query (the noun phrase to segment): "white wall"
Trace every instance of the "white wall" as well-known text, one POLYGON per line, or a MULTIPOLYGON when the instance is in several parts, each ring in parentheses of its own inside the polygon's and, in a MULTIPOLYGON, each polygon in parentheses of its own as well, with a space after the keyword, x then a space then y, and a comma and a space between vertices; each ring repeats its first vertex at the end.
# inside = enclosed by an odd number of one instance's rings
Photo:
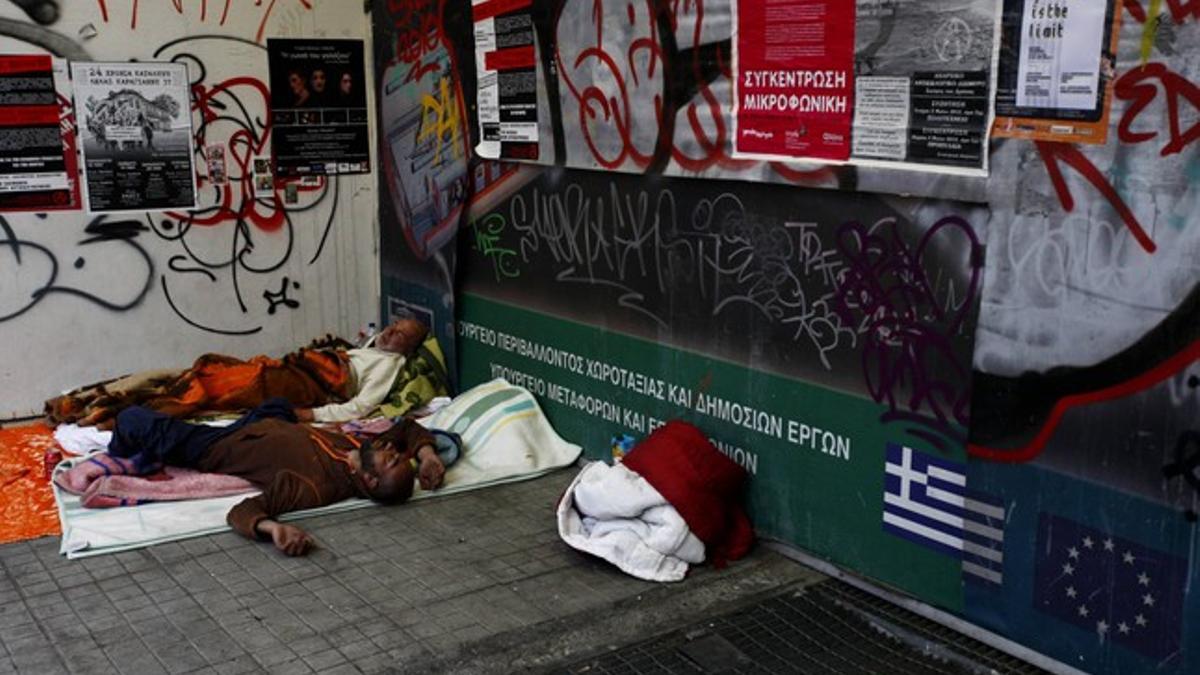
MULTIPOLYGON (((220 352, 240 356, 285 353, 328 331, 352 337, 361 325, 379 315, 375 175, 332 178, 326 187, 302 194, 297 204, 271 206, 253 204, 248 175, 243 183, 237 167, 231 164, 228 188, 201 187, 202 206, 227 203, 230 210, 214 225, 185 227, 160 213, 107 216, 105 223, 126 221, 147 227, 129 237, 88 243, 85 227, 95 218, 81 211, 42 215, 1 212, 13 235, 0 226, 0 318, 24 311, 0 323, 0 418, 40 413, 43 400, 71 387, 141 369, 185 366, 201 353, 220 352), (292 306, 270 303, 263 293, 278 293, 285 283, 292 306), (284 226, 270 231, 261 224, 280 209, 284 226), (328 240, 319 248, 328 225, 328 240), (252 209, 263 218, 247 217, 252 209)), ((114 61, 179 60, 188 63, 194 83, 211 89, 224 82, 230 88, 213 99, 226 107, 209 109, 214 115, 234 118, 209 122, 205 142, 227 144, 238 132, 263 137, 268 76, 265 42, 268 37, 320 37, 364 39, 368 71, 371 58, 369 17, 354 0, 234 0, 196 1, 74 0, 36 4, 32 17, 10 0, 0 0, 0 53, 52 53, 72 58, 114 61), (51 15, 38 14, 40 8, 59 7, 56 19, 51 15)), ((201 113, 193 109, 193 125, 200 125, 201 113)))

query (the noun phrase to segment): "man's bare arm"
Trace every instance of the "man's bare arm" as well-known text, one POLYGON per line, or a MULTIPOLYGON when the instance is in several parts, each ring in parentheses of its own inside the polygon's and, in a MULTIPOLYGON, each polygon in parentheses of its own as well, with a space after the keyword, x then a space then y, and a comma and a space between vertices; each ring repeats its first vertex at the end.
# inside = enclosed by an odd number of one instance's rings
POLYGON ((418 477, 423 490, 433 490, 439 488, 442 484, 445 472, 445 468, 433 445, 425 444, 418 448, 416 455, 419 464, 418 469, 418 477))
POLYGON ((288 555, 304 555, 313 544, 312 538, 299 528, 289 525, 284 525, 274 520, 279 514, 315 506, 313 499, 304 499, 306 485, 299 481, 292 471, 280 471, 274 481, 259 495, 245 499, 233 507, 227 515, 227 521, 233 529, 245 537, 262 541, 269 538, 280 551, 288 555))
POLYGON ((289 556, 298 556, 305 555, 312 547, 314 542, 311 536, 303 530, 297 527, 281 523, 271 519, 262 519, 257 522, 255 526, 256 533, 269 536, 277 549, 289 556))

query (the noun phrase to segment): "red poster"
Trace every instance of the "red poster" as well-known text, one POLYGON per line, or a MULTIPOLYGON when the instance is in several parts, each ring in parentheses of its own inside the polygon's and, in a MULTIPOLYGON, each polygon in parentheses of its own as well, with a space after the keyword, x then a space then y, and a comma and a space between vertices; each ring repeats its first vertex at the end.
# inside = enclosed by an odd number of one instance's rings
POLYGON ((5 151, 0 154, 0 211, 45 211, 79 208, 79 199, 74 140, 55 86, 54 63, 49 55, 0 55, 0 142, 5 151))
POLYGON ((854 92, 854 56, 855 4, 852 0, 737 0, 735 24, 734 150, 736 154, 772 155, 782 158, 807 157, 846 161, 850 155, 854 92))

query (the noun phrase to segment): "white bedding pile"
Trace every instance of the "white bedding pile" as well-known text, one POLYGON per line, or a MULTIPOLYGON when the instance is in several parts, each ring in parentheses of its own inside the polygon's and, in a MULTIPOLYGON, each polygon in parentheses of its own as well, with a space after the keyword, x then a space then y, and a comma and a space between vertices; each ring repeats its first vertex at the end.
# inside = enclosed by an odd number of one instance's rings
POLYGON ((572 547, 608 560, 627 573, 642 579, 654 581, 678 581, 685 577, 689 564, 701 564, 705 558, 705 545, 692 533, 679 513, 643 477, 619 464, 610 466, 602 462, 595 462, 585 467, 571 484, 558 507, 557 519, 560 538, 572 547))

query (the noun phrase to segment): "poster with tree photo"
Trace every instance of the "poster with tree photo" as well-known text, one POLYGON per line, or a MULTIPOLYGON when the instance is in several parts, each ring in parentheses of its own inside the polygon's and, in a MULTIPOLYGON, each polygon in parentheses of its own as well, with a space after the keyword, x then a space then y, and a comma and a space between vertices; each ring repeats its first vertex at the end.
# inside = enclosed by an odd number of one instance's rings
POLYGON ((188 74, 186 64, 137 62, 121 63, 73 62, 71 66, 76 112, 84 160, 85 204, 92 213, 132 211, 190 209, 197 206, 188 74))

